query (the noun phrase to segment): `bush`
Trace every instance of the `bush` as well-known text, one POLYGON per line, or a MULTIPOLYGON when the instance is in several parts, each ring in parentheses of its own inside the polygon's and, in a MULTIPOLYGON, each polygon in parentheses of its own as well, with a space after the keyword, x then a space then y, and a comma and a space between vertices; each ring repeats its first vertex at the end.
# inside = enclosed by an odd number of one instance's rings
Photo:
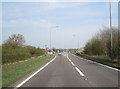
POLYGON ((6 63, 18 61, 23 60, 30 57, 30 55, 29 51, 21 48, 22 49, 16 49, 8 48, 10 49, 3 48, 2 51, 2 60, 3 64, 6 63))
POLYGON ((3 65, 5 63, 9 63, 17 61, 24 60, 27 58, 30 58, 32 56, 39 56, 45 54, 45 51, 41 50, 43 49, 32 47, 32 49, 20 48, 16 49, 8 48, 10 49, 3 48, 2 51, 2 59, 3 65))
MULTIPOLYGON (((106 28, 106 27, 98 33, 88 42, 87 43, 85 47, 85 53, 91 55, 103 55, 111 57, 110 56, 110 47, 111 49, 110 44, 110 32, 109 28, 106 28)), ((112 53, 112 58, 118 58, 118 46, 119 48, 118 43, 118 29, 114 27, 112 29, 112 39, 113 43, 112 46, 113 44, 112 53)))
POLYGON ((44 52, 42 49, 31 46, 25 46, 24 49, 28 50, 31 56, 37 56, 45 54, 45 50, 44 52))
POLYGON ((37 56, 45 54, 45 51, 41 50, 43 49, 38 48, 34 48, 30 50, 30 54, 33 56, 37 56))
POLYGON ((39 56, 45 54, 45 50, 44 52, 42 49, 31 46, 24 46, 23 44, 25 43, 24 36, 20 34, 16 35, 17 34, 14 34, 8 38, 2 45, 2 59, 3 65, 5 63, 9 63, 17 61, 23 60, 32 56, 39 56))

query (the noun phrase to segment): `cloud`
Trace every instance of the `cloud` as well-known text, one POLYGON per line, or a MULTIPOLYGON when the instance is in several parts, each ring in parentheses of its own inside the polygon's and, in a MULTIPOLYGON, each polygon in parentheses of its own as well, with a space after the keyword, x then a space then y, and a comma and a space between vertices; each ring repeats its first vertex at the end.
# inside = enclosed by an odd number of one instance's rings
MULTIPOLYGON (((109 0, 16 0, 18 1, 14 0, 2 0, 2 2, 109 2, 109 0)), ((110 0, 113 2, 118 2, 120 0, 110 0)))
MULTIPOLYGON (((44 2, 40 3, 32 3, 34 2, 30 3, 29 2, 27 3, 3 3, 3 14, 5 19, 10 18, 34 18, 38 17, 43 18, 41 17, 47 18, 45 17, 58 20, 61 19, 61 20, 64 19, 64 20, 67 19, 73 19, 81 17, 95 17, 104 16, 108 15, 105 13, 110 13, 108 12, 109 10, 108 6, 106 3, 106 7, 102 7, 102 5, 101 4, 97 6, 91 5, 89 4, 91 3, 66 3, 58 2, 50 3, 52 2, 42 3, 44 2)), ((116 12, 116 10, 113 10, 113 12, 116 12)))
MULTIPOLYGON (((60 2, 56 2, 52 3, 50 2, 44 3, 46 2, 37 3, 31 2, 33 3, 26 3, 22 2, 24 3, 3 3, 3 40, 8 39, 6 38, 12 34, 17 34, 19 33, 24 35, 26 40, 27 44, 39 46, 42 42, 43 46, 45 44, 49 45, 49 29, 58 25, 60 26, 59 30, 52 30, 52 43, 54 47, 64 47, 64 45, 71 47, 73 47, 73 43, 74 44, 72 35, 74 34, 78 35, 79 41, 80 39, 80 44, 81 46, 85 45, 86 41, 92 37, 92 35, 98 31, 102 24, 109 26, 109 4, 107 3, 69 3, 63 2, 65 3, 60 2)), ((116 10, 117 9, 113 8, 114 12, 112 13, 116 14, 116 10)), ((114 25, 116 20, 114 19, 113 18, 114 25)), ((75 41, 77 44, 77 37, 75 38, 76 40, 75 41)), ((77 45, 74 45, 74 47, 77 47, 77 45)), ((115 5, 112 6, 115 7, 115 5)))
POLYGON ((35 2, 31 2, 23 3, 25 2, 20 3, 15 2, 11 3, 3 3, 3 7, 2 5, 3 9, 3 13, 4 17, 9 17, 7 16, 12 17, 22 17, 26 16, 24 17, 30 16, 41 15, 41 14, 46 12, 46 13, 52 10, 59 9, 71 8, 77 6, 81 6, 86 4, 88 3, 69 3, 55 2, 51 3, 53 2, 40 2, 42 3, 38 2, 40 3, 35 2))
POLYGON ((15 19, 17 20, 4 21, 3 24, 3 29, 6 28, 14 28, 27 27, 31 27, 42 28, 47 29, 55 25, 51 23, 46 20, 42 19, 33 20, 29 19, 15 19))

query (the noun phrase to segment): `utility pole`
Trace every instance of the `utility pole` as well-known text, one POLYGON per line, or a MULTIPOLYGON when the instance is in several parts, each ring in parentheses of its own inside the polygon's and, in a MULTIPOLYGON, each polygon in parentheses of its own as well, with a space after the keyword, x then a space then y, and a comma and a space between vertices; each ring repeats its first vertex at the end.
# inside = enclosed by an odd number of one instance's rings
MULTIPOLYGON (((118 63, 120 63, 120 14, 118 14, 118 63)), ((118 2, 118 13, 120 13, 120 2, 118 2)), ((119 84, 119 86, 120 86, 120 85, 119 84)))
MULTIPOLYGON (((52 50, 51 47, 51 28, 50 31, 50 50, 52 50)), ((56 29, 60 27, 59 26, 55 26, 56 29)))
POLYGON ((79 38, 78 40, 78 50, 79 48, 79 38))
POLYGON ((51 28, 50 30, 50 51, 51 49, 51 28))
POLYGON ((112 26, 111 13, 111 1, 109 1, 109 5, 110 17, 110 56, 112 59, 112 51, 113 47, 112 42, 112 26))
MULTIPOLYGON (((120 26, 118 26, 118 58, 120 64, 120 26)), ((120 18, 118 22, 119 24, 120 22, 120 18)))

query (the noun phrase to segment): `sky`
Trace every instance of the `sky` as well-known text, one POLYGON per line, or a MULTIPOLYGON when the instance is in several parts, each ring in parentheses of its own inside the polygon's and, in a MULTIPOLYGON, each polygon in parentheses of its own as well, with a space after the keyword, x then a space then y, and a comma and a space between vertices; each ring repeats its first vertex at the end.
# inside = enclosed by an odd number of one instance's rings
MULTIPOLYGON (((97 32, 104 27, 104 26, 109 27, 109 3, 107 2, 3 2, 2 5, 2 42, 3 44, 6 39, 13 34, 22 34, 24 37, 26 41, 25 45, 30 45, 43 48, 44 48, 46 44, 49 48, 50 46, 50 30, 51 32, 51 47, 58 48, 81 48, 85 46, 86 42, 92 38, 97 32)), ((112 26, 118 26, 118 6, 117 2, 112 2, 112 26)))

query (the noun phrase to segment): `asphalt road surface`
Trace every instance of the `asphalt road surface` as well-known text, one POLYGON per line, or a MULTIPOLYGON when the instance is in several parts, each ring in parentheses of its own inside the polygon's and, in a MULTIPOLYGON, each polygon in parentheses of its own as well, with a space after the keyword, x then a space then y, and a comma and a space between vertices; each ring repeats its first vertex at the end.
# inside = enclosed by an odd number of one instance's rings
POLYGON ((53 61, 46 67, 41 71, 38 73, 33 77, 21 86, 22 87, 118 87, 118 71, 111 69, 101 65, 99 65, 93 62, 87 61, 87 60, 76 56, 71 54, 70 54, 65 53, 60 56, 56 55, 56 57, 54 61, 53 61))

